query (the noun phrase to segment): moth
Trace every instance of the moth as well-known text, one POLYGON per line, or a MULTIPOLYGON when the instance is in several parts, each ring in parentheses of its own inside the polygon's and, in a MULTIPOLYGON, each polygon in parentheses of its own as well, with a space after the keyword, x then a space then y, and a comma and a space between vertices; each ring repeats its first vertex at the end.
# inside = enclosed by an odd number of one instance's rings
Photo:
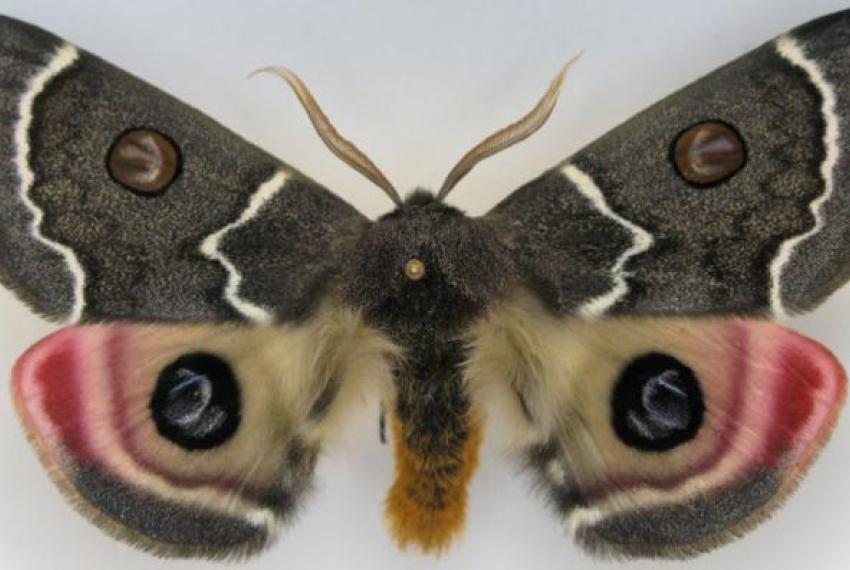
POLYGON ((623 557, 687 557, 727 542, 767 517, 792 491, 830 434, 846 392, 845 372, 829 350, 773 321, 813 309, 850 277, 850 123, 850 10, 805 24, 674 93, 512 193, 483 217, 470 217, 445 202, 450 191, 481 160, 533 134, 551 114, 568 64, 528 115, 485 139, 462 158, 436 194, 418 188, 404 199, 366 156, 335 130, 303 82, 288 69, 269 68, 290 84, 324 142, 334 153, 384 190, 395 206, 373 222, 305 175, 254 147, 192 108, 47 32, 8 18, 0 20, 0 279, 35 311, 68 325, 32 346, 13 367, 12 388, 16 410, 49 475, 77 509, 109 534, 161 556, 242 557, 264 548, 303 505, 322 447, 343 428, 353 403, 369 397, 383 406, 395 453, 395 480, 384 504, 389 530, 398 544, 433 553, 447 550, 463 527, 467 492, 487 423, 497 421, 516 433, 520 455, 561 524, 591 553, 623 557))

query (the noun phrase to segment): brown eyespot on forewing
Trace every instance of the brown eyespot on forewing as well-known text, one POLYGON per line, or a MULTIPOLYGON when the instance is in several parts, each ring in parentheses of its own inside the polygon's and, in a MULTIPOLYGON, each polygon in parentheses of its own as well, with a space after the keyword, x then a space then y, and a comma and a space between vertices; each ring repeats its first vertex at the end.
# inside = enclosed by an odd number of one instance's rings
POLYGON ((113 178, 120 184, 133 191, 148 195, 155 194, 164 191, 178 175, 180 163, 180 153, 175 143, 163 134, 151 129, 139 128, 124 132, 110 148, 107 159, 108 170, 113 178))
POLYGON ((707 121, 693 125, 681 133, 674 141, 673 158, 676 169, 687 182, 697 186, 709 186, 719 183, 737 173, 746 163, 746 151, 742 137, 732 126, 720 121, 707 121))

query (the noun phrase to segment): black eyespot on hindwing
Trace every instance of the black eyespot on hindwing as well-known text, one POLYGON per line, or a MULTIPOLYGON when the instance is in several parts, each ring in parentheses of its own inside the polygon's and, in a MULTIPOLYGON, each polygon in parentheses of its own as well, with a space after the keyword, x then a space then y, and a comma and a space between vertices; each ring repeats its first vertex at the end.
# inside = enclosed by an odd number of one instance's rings
POLYGON ((703 395, 696 377, 691 369, 674 357, 658 353, 651 353, 635 359, 627 365, 616 382, 612 398, 613 426, 618 437, 629 446, 642 450, 653 451, 666 451, 690 440, 696 435, 702 423, 705 410, 703 395))
POLYGON ((159 432, 165 438, 190 451, 210 449, 221 445, 233 435, 239 426, 241 402, 238 384, 233 371, 226 361, 214 355, 206 353, 192 353, 181 356, 160 373, 155 390, 149 404, 152 416, 159 432))
POLYGON ((745 165, 747 157, 746 147, 742 137, 734 127, 721 121, 704 121, 691 126, 680 133, 673 141, 672 155, 673 163, 679 175, 692 185, 700 187, 707 187, 715 185, 733 176, 745 165))
POLYGON ((113 179, 126 188, 143 195, 155 195, 165 191, 179 173, 181 161, 181 155, 178 147, 169 137, 155 130, 146 128, 138 128, 126 131, 119 136, 109 149, 107 157, 107 168, 113 179))

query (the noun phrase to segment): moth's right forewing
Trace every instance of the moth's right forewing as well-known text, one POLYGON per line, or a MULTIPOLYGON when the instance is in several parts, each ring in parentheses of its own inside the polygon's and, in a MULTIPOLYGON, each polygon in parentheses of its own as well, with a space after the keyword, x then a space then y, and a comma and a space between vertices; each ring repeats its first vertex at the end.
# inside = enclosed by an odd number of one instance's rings
POLYGON ((738 314, 783 316, 813 309, 850 278, 847 220, 850 209, 850 154, 848 147, 850 104, 850 11, 845 10, 807 23, 710 73, 641 112, 509 196, 488 214, 504 235, 525 284, 554 312, 595 317, 611 314, 738 314))

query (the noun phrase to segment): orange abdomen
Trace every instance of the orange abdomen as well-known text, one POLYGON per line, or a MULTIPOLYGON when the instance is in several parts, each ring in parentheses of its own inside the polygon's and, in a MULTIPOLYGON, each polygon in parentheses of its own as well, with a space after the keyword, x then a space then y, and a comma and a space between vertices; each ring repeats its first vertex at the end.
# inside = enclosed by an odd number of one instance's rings
POLYGON ((395 481, 388 494, 385 511, 392 535, 400 547, 417 546, 424 552, 438 554, 447 549, 463 529, 466 514, 467 486, 478 464, 478 456, 482 438, 482 421, 468 417, 464 418, 467 429, 460 445, 452 446, 437 446, 434 451, 426 454, 414 451, 408 443, 409 432, 394 413, 391 420, 395 451, 395 481))

